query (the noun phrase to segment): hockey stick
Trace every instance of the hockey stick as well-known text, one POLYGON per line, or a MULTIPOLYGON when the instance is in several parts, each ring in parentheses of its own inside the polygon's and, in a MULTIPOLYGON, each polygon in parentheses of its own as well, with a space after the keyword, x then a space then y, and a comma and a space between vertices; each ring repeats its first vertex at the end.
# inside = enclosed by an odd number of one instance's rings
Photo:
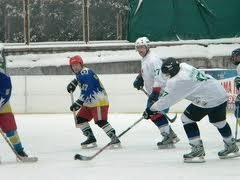
MULTIPOLYGON (((238 121, 240 121, 240 119, 236 117, 236 121, 235 132, 235 139, 237 142, 238 128, 238 124, 239 126, 238 121)), ((237 108, 236 113, 238 117, 239 111, 239 106, 234 107, 237 108)))
MULTIPOLYGON (((172 119, 168 117, 166 113, 162 112, 161 112, 166 119, 170 122, 173 123, 177 118, 177 114, 175 114, 175 115, 172 119)), ((145 93, 148 97, 149 95, 146 91, 146 90, 142 88, 140 89, 143 93, 144 91, 144 95, 145 93)))
MULTIPOLYGON (((88 161, 93 159, 94 158, 104 150, 110 146, 111 144, 111 142, 110 142, 107 144, 94 154, 91 156, 84 156, 79 154, 75 154, 74 159, 77 160, 81 160, 88 161)), ((142 120, 145 118, 143 117, 142 117, 139 119, 124 131, 120 134, 116 137, 119 138, 122 136, 137 124, 142 120)))
POLYGON ((19 155, 18 154, 14 148, 10 141, 4 133, 0 127, 0 132, 2 136, 9 146, 15 155, 18 160, 22 162, 34 162, 38 161, 38 158, 36 157, 22 157, 19 155))
MULTIPOLYGON (((72 111, 75 123, 75 127, 77 127, 78 128, 76 115, 76 111, 74 110, 72 111)), ((71 98, 71 103, 73 104, 74 103, 74 99, 72 91, 70 94, 71 98)))

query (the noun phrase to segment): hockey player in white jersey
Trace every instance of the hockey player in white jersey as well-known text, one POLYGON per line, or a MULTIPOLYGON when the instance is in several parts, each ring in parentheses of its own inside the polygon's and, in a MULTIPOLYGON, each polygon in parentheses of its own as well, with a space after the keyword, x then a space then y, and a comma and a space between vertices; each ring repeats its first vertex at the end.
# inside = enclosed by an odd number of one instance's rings
POLYGON ((217 80, 192 66, 185 63, 179 63, 175 58, 167 58, 163 64, 161 70, 166 79, 168 79, 165 90, 166 91, 165 95, 160 97, 158 101, 151 106, 151 108, 145 110, 144 116, 149 117, 155 113, 155 111, 161 111, 183 99, 189 100, 192 102, 185 110, 181 117, 184 128, 185 131, 192 149, 191 152, 183 155, 184 162, 204 162, 205 153, 198 126, 196 122, 200 121, 204 116, 208 115, 210 123, 212 123, 217 128, 223 139, 225 148, 217 153, 220 159, 231 158, 240 156, 238 147, 232 135, 231 129, 229 125, 226 121, 226 115, 227 95, 222 85, 217 80))
MULTIPOLYGON (((147 103, 147 107, 150 107, 153 103, 157 101, 159 96, 163 91, 164 86, 166 81, 162 78, 161 69, 162 64, 162 60, 153 53, 150 49, 149 42, 148 38, 144 37, 141 37, 137 39, 135 43, 135 47, 138 52, 142 58, 141 63, 141 71, 137 77, 133 84, 134 87, 139 90, 143 88, 143 85, 149 95, 149 97, 147 103)), ((179 141, 179 139, 170 126, 166 117, 162 115, 164 114, 158 113, 152 117, 151 118, 152 122, 158 127, 163 137, 162 141, 157 143, 158 148, 161 149, 171 148, 175 147, 174 144, 179 141)), ((169 111, 168 110, 168 107, 167 106, 165 112, 169 111)))
MULTIPOLYGON (((235 101, 235 115, 237 122, 237 124, 236 125, 240 126, 240 90, 239 92, 240 86, 240 48, 233 50, 232 53, 231 58, 231 62, 235 65, 237 65, 237 78, 236 76, 234 80, 235 84, 235 85, 238 91, 238 94, 235 101)), ((236 139, 237 137, 237 135, 238 131, 237 133, 238 128, 236 126, 236 135, 235 133, 236 139)), ((239 143, 240 143, 240 139, 237 139, 235 140, 239 143)))

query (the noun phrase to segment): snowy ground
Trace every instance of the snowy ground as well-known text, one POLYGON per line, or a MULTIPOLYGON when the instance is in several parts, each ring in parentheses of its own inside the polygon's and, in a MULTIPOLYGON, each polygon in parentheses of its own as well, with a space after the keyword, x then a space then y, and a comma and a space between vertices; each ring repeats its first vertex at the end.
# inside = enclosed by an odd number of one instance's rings
MULTIPOLYGON (((182 140, 176 145, 176 149, 166 150, 158 150, 156 144, 160 139, 160 135, 158 129, 149 121, 143 120, 121 138, 123 148, 118 150, 105 150, 94 159, 90 161, 74 161, 73 157, 75 153, 79 153, 83 155, 91 155, 105 145, 109 140, 102 130, 91 122, 91 125, 98 141, 98 148, 89 150, 84 150, 80 149, 80 143, 84 138, 80 131, 74 127, 72 114, 43 114, 41 115, 16 115, 19 132, 27 152, 39 156, 39 162, 30 164, 16 163, 14 156, 7 145, 1 137, 0 140, 0 154, 2 158, 2 163, 0 166, 1 179, 16 180, 36 180, 41 179, 48 180, 52 179, 63 180, 70 179, 95 180, 99 179, 110 180, 134 180, 150 180, 164 179, 174 180, 172 179, 185 180, 191 179, 198 180, 203 179, 220 180, 227 179, 236 180, 240 178, 240 158, 225 160, 218 160, 217 152, 223 148, 223 144, 217 130, 210 124, 206 118, 199 123, 202 137, 205 146, 206 156, 206 163, 200 164, 187 164, 183 163, 182 155, 190 150, 180 119, 171 126, 182 140)), ((109 121, 119 134, 131 125, 141 117, 141 114, 110 114, 109 121)), ((235 121, 232 115, 227 116, 234 133, 235 127, 235 121)))

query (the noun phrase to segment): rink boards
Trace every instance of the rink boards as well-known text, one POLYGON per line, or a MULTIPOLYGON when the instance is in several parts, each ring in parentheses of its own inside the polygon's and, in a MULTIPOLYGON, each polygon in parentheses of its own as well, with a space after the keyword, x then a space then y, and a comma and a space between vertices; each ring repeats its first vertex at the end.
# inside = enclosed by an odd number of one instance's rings
MULTIPOLYGON (((16 113, 69 113, 70 97, 66 90, 67 85, 75 76, 63 75, 58 75, 56 76, 12 76, 13 86, 13 93, 11 103, 13 108, 16 113)), ((132 84, 137 74, 114 74, 110 75, 98 75, 104 85, 106 89, 109 96, 110 106, 110 112, 115 113, 131 113, 142 112, 145 108, 147 97, 140 91, 135 90, 132 84)), ((229 95, 228 109, 231 110, 234 108, 234 103, 236 95, 236 90, 234 86, 234 78, 236 75, 236 70, 212 69, 207 69, 206 73, 210 74, 220 81, 229 95)), ((171 107, 171 112, 182 112, 189 102, 184 100, 171 107)), ((78 89, 75 94, 75 99, 77 99, 79 95, 78 89)))

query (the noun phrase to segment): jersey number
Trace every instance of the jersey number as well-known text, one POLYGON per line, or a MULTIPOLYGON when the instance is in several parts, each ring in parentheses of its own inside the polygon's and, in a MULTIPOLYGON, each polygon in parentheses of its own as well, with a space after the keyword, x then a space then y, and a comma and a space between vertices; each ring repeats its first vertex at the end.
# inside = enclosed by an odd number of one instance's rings
POLYGON ((205 81, 209 79, 205 73, 200 71, 196 69, 194 69, 192 73, 192 76, 193 80, 198 81, 205 81))

